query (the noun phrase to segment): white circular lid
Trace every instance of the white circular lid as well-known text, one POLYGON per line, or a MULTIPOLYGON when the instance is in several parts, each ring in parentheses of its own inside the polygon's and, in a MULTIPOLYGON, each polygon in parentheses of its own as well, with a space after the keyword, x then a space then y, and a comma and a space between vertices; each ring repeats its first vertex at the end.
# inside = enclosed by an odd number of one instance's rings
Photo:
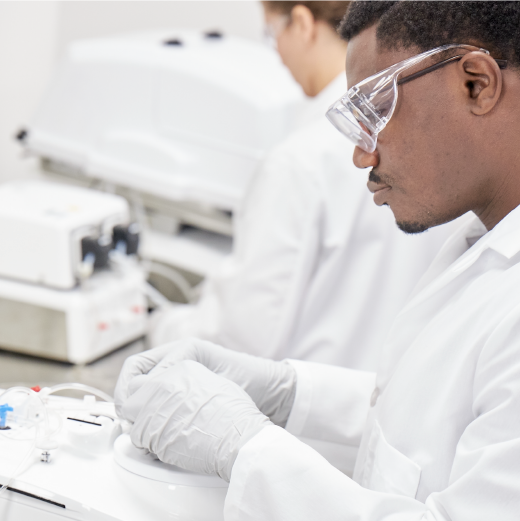
POLYGON ((166 464, 152 457, 151 455, 143 453, 133 445, 128 434, 123 434, 116 439, 114 446, 114 459, 120 466, 130 472, 146 478, 171 484, 205 488, 228 488, 228 483, 217 476, 200 474, 185 470, 175 466, 166 464))

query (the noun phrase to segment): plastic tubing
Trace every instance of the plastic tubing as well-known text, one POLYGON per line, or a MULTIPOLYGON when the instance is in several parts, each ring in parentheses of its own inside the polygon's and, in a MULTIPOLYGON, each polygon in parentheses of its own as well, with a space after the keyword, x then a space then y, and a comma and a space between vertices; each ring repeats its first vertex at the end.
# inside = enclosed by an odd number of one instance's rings
MULTIPOLYGON (((8 489, 20 471, 26 464, 32 455, 37 441, 38 434, 37 423, 36 426, 34 439, 29 449, 24 457, 11 476, 7 479, 7 483, 3 484, 0 488, 0 495, 2 495, 6 489, 8 489)), ((24 387, 13 387, 6 390, 0 395, 0 401, 3 401, 8 394, 16 392, 24 392, 30 396, 35 396, 40 402, 44 420, 46 433, 49 429, 49 423, 47 411, 41 397, 31 389, 24 387)))
POLYGON ((80 391, 94 395, 103 400, 107 402, 114 402, 114 398, 102 391, 98 389, 91 386, 79 383, 65 383, 63 384, 58 384, 51 387, 42 389, 43 395, 47 396, 54 393, 66 390, 75 390, 80 391))
POLYGON ((162 276, 174 284, 188 303, 193 302, 193 291, 187 279, 178 271, 173 268, 162 265, 152 261, 143 261, 142 265, 148 275, 155 273, 162 276))
POLYGON ((167 298, 148 282, 144 282, 144 290, 145 294, 157 307, 162 308, 170 305, 171 303, 167 298))
MULTIPOLYGON (((45 424, 45 432, 49 433, 49 422, 47 410, 43 399, 47 396, 65 390, 75 390, 94 395, 103 400, 109 402, 115 401, 111 396, 104 392, 91 386, 79 383, 65 383, 53 386, 49 388, 45 388, 39 393, 34 392, 33 390, 25 387, 13 387, 6 390, 0 395, 0 401, 3 401, 10 393, 19 392, 24 392, 30 396, 36 397, 40 402, 43 413, 43 417, 45 424)), ((32 455, 37 444, 38 432, 38 425, 36 424, 34 439, 28 452, 17 467, 12 475, 8 478, 7 482, 0 487, 0 496, 4 491, 10 487, 13 481, 24 467, 32 455)), ((14 442, 16 438, 12 438, 14 442)))

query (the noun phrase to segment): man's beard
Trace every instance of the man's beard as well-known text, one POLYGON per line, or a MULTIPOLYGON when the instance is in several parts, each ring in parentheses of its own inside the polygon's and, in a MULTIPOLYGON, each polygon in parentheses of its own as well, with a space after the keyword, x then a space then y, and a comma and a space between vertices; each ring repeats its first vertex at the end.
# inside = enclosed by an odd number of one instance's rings
POLYGON ((432 225, 415 221, 413 222, 400 222, 396 221, 397 227, 402 231, 407 234, 418 234, 423 232, 429 229, 432 225))
MULTIPOLYGON (((397 227, 402 231, 407 234, 418 234, 423 232, 427 230, 434 225, 430 224, 423 223, 416 221, 409 222, 403 221, 400 222, 396 221, 397 227)), ((387 176, 385 175, 382 177, 372 169, 369 174, 369 181, 371 181, 380 184, 389 184, 390 186, 393 184, 391 180, 386 181, 387 176)), ((388 206, 387 203, 384 203, 385 206, 388 206)))

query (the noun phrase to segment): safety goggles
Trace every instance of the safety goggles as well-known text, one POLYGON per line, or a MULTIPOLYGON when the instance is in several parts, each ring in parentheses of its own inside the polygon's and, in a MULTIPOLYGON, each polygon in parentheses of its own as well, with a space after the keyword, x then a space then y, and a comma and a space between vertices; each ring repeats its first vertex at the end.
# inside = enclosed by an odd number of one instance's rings
POLYGON ((274 19, 269 22, 266 22, 264 26, 264 40, 270 47, 277 48, 277 42, 282 32, 286 29, 289 24, 291 20, 290 15, 277 15, 274 19))
MULTIPOLYGON (((397 63, 367 78, 349 89, 346 94, 333 104, 328 110, 326 114, 327 119, 342 133, 359 147, 368 152, 373 152, 376 147, 378 134, 383 130, 392 116, 397 102, 399 86, 461 59, 466 54, 458 54, 417 72, 411 74, 402 78, 398 78, 402 73, 426 59, 443 52, 455 48, 473 51, 478 51, 490 54, 487 50, 470 45, 456 44, 448 44, 430 50, 397 63)), ((497 64, 501 69, 505 69, 508 61, 496 59, 497 64)))

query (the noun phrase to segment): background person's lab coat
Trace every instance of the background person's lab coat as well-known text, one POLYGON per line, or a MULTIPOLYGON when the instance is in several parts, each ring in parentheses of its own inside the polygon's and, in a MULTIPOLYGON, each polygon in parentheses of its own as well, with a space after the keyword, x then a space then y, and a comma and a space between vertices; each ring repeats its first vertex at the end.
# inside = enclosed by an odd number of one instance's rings
POLYGON ((155 346, 187 336, 197 336, 233 349, 275 359, 294 358, 374 371, 378 352, 393 319, 449 234, 450 226, 439 227, 419 236, 407 236, 397 229, 393 215, 389 209, 376 207, 366 186, 368 172, 355 168, 352 162, 353 147, 323 116, 330 104, 345 92, 346 82, 343 73, 316 97, 309 100, 298 130, 268 156, 252 183, 241 209, 237 214, 234 252, 208 280, 201 300, 197 306, 179 306, 152 319, 151 344, 155 346))
POLYGON ((342 474, 311 449, 279 427, 267 427, 243 446, 233 467, 225 514, 225 520, 300 521, 413 521, 518 521, 520 510, 520 206, 469 249, 486 230, 477 219, 449 241, 393 325, 382 355, 377 375, 317 364, 294 362, 298 377, 295 402, 286 429, 296 435, 337 443, 345 448, 361 445, 353 480, 342 474))

